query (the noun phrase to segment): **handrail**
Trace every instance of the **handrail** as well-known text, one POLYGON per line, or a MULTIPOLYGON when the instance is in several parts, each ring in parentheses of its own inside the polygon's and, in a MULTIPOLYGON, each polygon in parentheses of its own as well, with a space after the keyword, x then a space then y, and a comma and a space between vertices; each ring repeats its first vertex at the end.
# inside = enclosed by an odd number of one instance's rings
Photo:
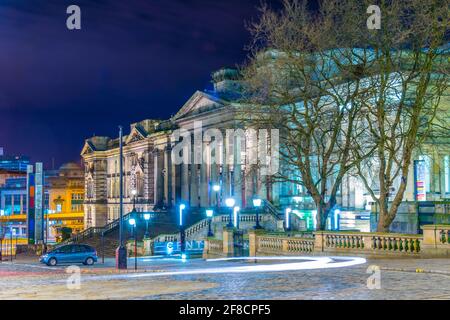
POLYGON ((269 213, 277 219, 275 220, 280 220, 279 215, 279 213, 275 206, 269 201, 267 200, 263 200, 264 206, 264 207, 268 213, 269 213))

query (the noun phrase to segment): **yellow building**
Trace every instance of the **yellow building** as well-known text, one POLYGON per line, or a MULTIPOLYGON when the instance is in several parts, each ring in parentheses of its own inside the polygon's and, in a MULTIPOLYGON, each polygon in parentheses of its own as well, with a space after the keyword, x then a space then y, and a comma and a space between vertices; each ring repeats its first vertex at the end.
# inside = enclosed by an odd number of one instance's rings
POLYGON ((76 163, 68 163, 61 166, 57 175, 47 178, 48 190, 47 188, 48 194, 49 217, 59 218, 52 220, 51 224, 54 230, 63 227, 67 227, 72 229, 72 233, 76 233, 84 229, 84 210, 83 206, 84 196, 84 172, 80 165, 76 163))

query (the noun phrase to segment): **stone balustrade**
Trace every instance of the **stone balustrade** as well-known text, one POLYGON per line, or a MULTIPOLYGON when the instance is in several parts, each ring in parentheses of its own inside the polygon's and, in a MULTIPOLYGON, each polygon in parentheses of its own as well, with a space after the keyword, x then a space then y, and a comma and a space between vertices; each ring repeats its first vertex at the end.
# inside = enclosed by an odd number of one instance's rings
POLYGON ((203 254, 203 257, 206 259, 212 257, 220 257, 224 256, 224 243, 222 239, 207 238, 205 242, 203 254))
POLYGON ((360 253, 370 255, 402 254, 411 255, 415 255, 420 254, 421 250, 422 235, 405 235, 389 233, 364 233, 342 232, 315 232, 315 252, 347 252, 360 253))
MULTIPOLYGON (((249 256, 280 255, 362 255, 368 257, 381 257, 392 256, 413 257, 432 256, 446 257, 450 256, 450 225, 435 225, 431 226, 424 226, 424 235, 410 235, 390 233, 331 232, 327 231, 314 232, 312 237, 282 233, 270 234, 263 230, 250 230, 248 235, 249 241, 249 256)), ((233 229, 224 229, 223 240, 209 238, 206 242, 204 256, 207 257, 209 253, 218 256, 234 256, 233 229)))
POLYGON ((284 234, 275 235, 265 234, 264 231, 258 230, 253 230, 249 232, 249 252, 250 256, 269 255, 299 255, 313 252, 315 240, 314 238, 293 237, 289 237, 284 234))

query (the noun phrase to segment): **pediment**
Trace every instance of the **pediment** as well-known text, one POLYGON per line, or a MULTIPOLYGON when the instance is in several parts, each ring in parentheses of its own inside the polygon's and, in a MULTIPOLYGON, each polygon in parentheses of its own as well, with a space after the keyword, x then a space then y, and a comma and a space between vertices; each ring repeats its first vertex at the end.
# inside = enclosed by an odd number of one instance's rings
POLYGON ((136 126, 134 127, 133 127, 129 135, 126 137, 125 144, 127 144, 143 140, 147 137, 146 136, 145 130, 137 126, 136 126))
POLYGON ((197 91, 184 105, 172 119, 176 121, 189 116, 211 110, 225 105, 224 101, 221 99, 200 91, 197 91))
POLYGON ((95 148, 93 144, 89 141, 86 141, 81 152, 81 156, 95 152, 95 148))

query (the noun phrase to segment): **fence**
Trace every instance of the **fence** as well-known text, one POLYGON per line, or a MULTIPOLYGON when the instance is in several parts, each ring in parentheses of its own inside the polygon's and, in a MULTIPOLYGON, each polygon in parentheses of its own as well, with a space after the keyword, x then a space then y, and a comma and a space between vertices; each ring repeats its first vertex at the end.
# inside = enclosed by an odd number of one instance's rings
MULTIPOLYGON (((423 235, 409 235, 390 233, 331 232, 314 232, 314 237, 309 238, 294 236, 287 234, 269 234, 262 230, 250 230, 249 235, 249 256, 268 255, 305 255, 309 254, 318 255, 342 254, 372 256, 379 256, 414 257, 427 256, 450 257, 450 225, 429 225, 423 227, 423 235)), ((228 256, 233 255, 233 247, 232 238, 229 234, 233 230, 224 230, 223 240, 208 238, 205 245, 204 257, 211 255, 221 255, 228 256)))

